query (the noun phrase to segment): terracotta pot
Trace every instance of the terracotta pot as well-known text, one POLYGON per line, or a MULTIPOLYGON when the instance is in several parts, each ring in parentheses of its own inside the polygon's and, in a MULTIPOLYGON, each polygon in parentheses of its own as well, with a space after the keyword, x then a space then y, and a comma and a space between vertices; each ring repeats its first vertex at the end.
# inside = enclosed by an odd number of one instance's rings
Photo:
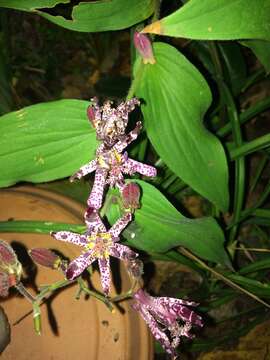
MULTIPOLYGON (((83 295, 79 300, 75 299, 77 289, 76 285, 72 285, 54 297, 49 303, 42 306, 42 336, 36 335, 33 328, 32 315, 28 316, 17 325, 11 327, 11 342, 2 355, 3 360, 28 360, 43 359, 66 360, 83 359, 103 360, 107 358, 114 360, 148 360, 153 358, 153 347, 152 339, 144 322, 134 310, 125 302, 120 303, 123 313, 117 311, 113 315, 103 303, 92 298, 86 299, 83 295), (52 314, 54 319, 54 326, 58 331, 52 331, 52 314)), ((9 219, 20 220, 39 220, 81 224, 84 210, 83 206, 70 199, 55 193, 32 187, 18 187, 0 191, 0 220, 5 221, 9 219)), ((27 250, 34 247, 45 247, 58 250, 72 259, 79 254, 79 247, 57 241, 48 235, 38 234, 8 233, 1 233, 0 237, 10 242, 14 245, 14 241, 24 245, 27 250)), ((31 310, 31 305, 24 299, 15 293, 6 300, 2 301, 2 305, 9 319, 11 325, 31 310)), ((62 275, 57 272, 46 268, 38 267, 36 279, 36 284, 48 284, 61 279, 62 275)), ((122 291, 127 291, 130 286, 130 280, 124 268, 120 265, 122 291)), ((92 280, 94 287, 100 289, 100 275, 95 271, 92 280)))

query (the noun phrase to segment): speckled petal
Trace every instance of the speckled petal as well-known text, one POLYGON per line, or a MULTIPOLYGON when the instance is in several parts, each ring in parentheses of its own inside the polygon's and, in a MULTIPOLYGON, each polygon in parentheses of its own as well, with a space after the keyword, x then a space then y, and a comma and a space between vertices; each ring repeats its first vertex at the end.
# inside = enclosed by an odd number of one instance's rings
POLYGON ((99 258, 98 260, 101 278, 101 282, 103 290, 105 295, 108 296, 110 289, 111 276, 110 273, 110 262, 109 258, 105 258, 99 258))
POLYGON ((117 238, 124 229, 132 219, 132 217, 131 213, 126 213, 123 217, 118 220, 111 228, 109 231, 109 233, 113 236, 111 237, 117 238))
POLYGON ((183 320, 183 321, 191 323, 201 327, 202 326, 203 326, 202 318, 192 310, 188 307, 184 305, 192 306, 196 306, 199 304, 189 301, 185 301, 185 300, 170 298, 162 297, 160 298, 155 298, 154 301, 164 308, 166 308, 171 314, 175 314, 175 315, 183 320))
POLYGON ((142 126, 141 122, 137 122, 136 127, 126 135, 113 146, 113 149, 120 153, 131 143, 136 140, 142 127, 142 126))
POLYGON ((120 259, 123 260, 128 260, 136 258, 139 255, 133 251, 127 246, 118 243, 114 243, 112 247, 111 245, 110 251, 110 255, 120 259))
POLYGON ((100 232, 105 232, 107 231, 96 209, 92 208, 88 208, 85 213, 84 215, 85 223, 86 223, 88 232, 93 232, 91 231, 100 232))
POLYGON ((96 259, 97 258, 91 255, 93 251, 89 251, 82 254, 71 262, 68 266, 66 273, 66 276, 68 280, 72 280, 79 276, 87 267, 91 265, 91 263, 95 261, 96 259))
POLYGON ((135 304, 134 308, 139 311, 141 315, 149 327, 151 332, 156 340, 160 343, 164 350, 168 352, 169 354, 174 355, 174 349, 171 345, 170 341, 165 332, 160 329, 158 324, 148 310, 143 306, 136 306, 135 304))
POLYGON ((127 160, 124 165, 124 169, 123 172, 128 174, 132 174, 136 172, 142 175, 150 177, 154 177, 157 175, 157 171, 155 168, 155 167, 136 161, 132 159, 127 159, 127 160))
POLYGON ((199 305, 198 303, 191 301, 180 299, 168 297, 159 297, 158 300, 160 304, 168 306, 166 305, 169 305, 171 307, 175 305, 180 305, 191 306, 195 307, 199 305))
POLYGON ((96 209, 100 209, 102 205, 103 194, 107 176, 109 170, 102 168, 97 167, 95 174, 95 178, 92 190, 87 202, 88 206, 93 208, 96 209))
POLYGON ((86 237, 83 235, 67 231, 60 231, 56 232, 51 232, 51 234, 56 240, 60 240, 66 242, 72 243, 77 245, 84 246, 86 245, 87 241, 86 237))
POLYGON ((78 172, 77 172, 69 178, 71 182, 75 180, 75 179, 79 179, 88 174, 96 170, 97 162, 96 160, 93 160, 88 163, 80 168, 78 172))

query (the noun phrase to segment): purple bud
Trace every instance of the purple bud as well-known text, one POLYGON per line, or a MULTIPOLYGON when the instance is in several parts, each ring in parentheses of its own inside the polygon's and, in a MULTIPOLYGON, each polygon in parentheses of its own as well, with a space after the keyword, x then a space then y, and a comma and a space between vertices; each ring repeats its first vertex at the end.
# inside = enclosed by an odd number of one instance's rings
POLYGON ((87 110, 87 114, 88 118, 94 127, 95 127, 95 110, 93 106, 91 105, 89 106, 88 106, 87 110))
POLYGON ((134 210, 139 208, 140 206, 139 202, 140 196, 140 190, 139 186, 135 183, 130 183, 126 185, 125 185, 122 191, 122 196, 123 206, 127 209, 134 210))
POLYGON ((151 42, 148 37, 147 35, 135 31, 134 36, 134 43, 135 47, 142 57, 143 59, 144 64, 151 63, 149 64, 154 64, 157 62, 156 61, 153 55, 152 46, 151 42))
POLYGON ((54 269, 58 269, 61 264, 61 260, 59 256, 58 256, 52 251, 48 249, 44 248, 34 248, 29 251, 29 254, 35 263, 36 263, 43 266, 54 269))
MULTIPOLYGON (((6 274, 8 276, 2 275, 1 279, 2 283, 0 287, 3 288, 3 283, 5 277, 7 279, 8 287, 13 286, 18 282, 20 278, 22 273, 22 266, 20 262, 19 262, 16 254, 12 248, 8 243, 3 240, 0 240, 0 271, 2 274, 6 274)), ((1 289, 0 292, 1 294, 1 289)))
POLYGON ((10 245, 6 242, 2 240, 0 240, 0 267, 2 263, 3 264, 11 266, 17 263, 17 257, 14 251, 10 245))

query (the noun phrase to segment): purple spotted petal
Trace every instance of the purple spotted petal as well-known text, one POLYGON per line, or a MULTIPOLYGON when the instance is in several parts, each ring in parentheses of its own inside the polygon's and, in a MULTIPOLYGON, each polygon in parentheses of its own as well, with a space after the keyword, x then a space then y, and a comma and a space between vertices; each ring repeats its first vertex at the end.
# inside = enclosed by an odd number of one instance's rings
POLYGON ((88 206, 96 209, 100 209, 102 205, 103 194, 108 171, 107 169, 101 168, 98 167, 96 170, 94 183, 93 186, 91 193, 87 202, 88 206))
POLYGON ((164 331, 162 331, 159 327, 159 325, 154 318, 150 313, 145 307, 134 304, 133 306, 141 315, 149 327, 151 332, 156 340, 161 344, 165 351, 167 351, 169 354, 174 355, 174 349, 171 345, 169 338, 167 336, 164 331))
POLYGON ((128 260, 136 258, 139 255, 133 251, 127 246, 118 243, 114 243, 112 247, 111 245, 110 251, 110 255, 111 255, 122 260, 128 260))
POLYGON ((117 238, 124 229, 132 219, 132 217, 131 213, 126 213, 123 217, 118 220, 111 228, 109 231, 109 233, 113 236, 111 237, 117 238))
POLYGON ((159 297, 159 301, 161 305, 173 307, 176 305, 182 305, 195 307, 199 305, 200 304, 192 301, 191 301, 180 299, 168 297, 159 297))
POLYGON ((96 209, 92 208, 87 208, 87 209, 84 215, 85 222, 87 226, 87 232, 90 233, 94 231, 95 232, 105 232, 107 231, 106 228, 100 218, 98 213, 96 209))
POLYGON ((68 280, 72 280, 79 276, 87 267, 91 265, 91 263, 95 261, 96 259, 96 257, 92 256, 92 251, 89 251, 82 254, 71 262, 67 267, 66 276, 68 280))
POLYGON ((110 262, 109 258, 99 258, 98 260, 101 278, 101 282, 103 290, 106 296, 108 296, 110 289, 111 276, 110 275, 110 262))
POLYGON ((67 231, 61 231, 57 232, 51 232, 51 234, 56 240, 60 240, 66 242, 72 243, 77 245, 84 246, 87 244, 87 240, 86 236, 71 232, 67 231))
POLYGON ((136 172, 142 175, 150 177, 154 177, 158 174, 157 173, 156 169, 152 166, 136 161, 132 159, 129 159, 125 162, 124 167, 124 173, 131 174, 136 173, 136 172))
POLYGON ((196 306, 199 304, 189 301, 185 301, 185 300, 170 298, 162 297, 160 298, 156 298, 155 297, 154 302, 171 313, 180 318, 184 321, 201 327, 203 325, 201 317, 188 307, 182 304, 185 304, 189 306, 196 306))
POLYGON ((93 160, 88 163, 80 168, 78 172, 77 172, 69 178, 72 183, 76 178, 79 179, 88 174, 96 170, 97 165, 97 161, 95 160, 93 160))
POLYGON ((119 104, 117 108, 117 112, 119 116, 120 117, 127 120, 128 118, 128 113, 132 112, 135 108, 136 105, 140 105, 140 101, 136 98, 135 97, 131 99, 126 101, 119 104))
POLYGON ((136 140, 142 127, 142 123, 139 121, 138 123, 137 121, 136 127, 130 132, 126 135, 121 138, 113 147, 113 149, 120 153, 131 143, 136 140))

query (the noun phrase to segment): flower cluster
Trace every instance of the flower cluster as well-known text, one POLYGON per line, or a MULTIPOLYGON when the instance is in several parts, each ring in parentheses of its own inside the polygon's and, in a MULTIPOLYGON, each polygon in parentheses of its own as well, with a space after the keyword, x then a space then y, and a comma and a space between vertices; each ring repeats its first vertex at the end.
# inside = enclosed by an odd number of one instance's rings
MULTIPOLYGON (((69 180, 79 179, 90 173, 95 172, 94 182, 87 202, 87 206, 84 216, 86 230, 83 234, 66 231, 50 232, 56 240, 70 243, 80 246, 82 250, 81 254, 69 263, 61 258, 51 250, 39 248, 30 250, 29 254, 37 264, 62 271, 65 275, 67 282, 75 280, 86 269, 97 260, 100 271, 102 288, 108 302, 111 281, 110 266, 110 256, 115 257, 123 261, 129 273, 139 285, 143 270, 143 264, 138 258, 138 254, 125 245, 120 243, 120 234, 132 220, 133 213, 139 208, 140 190, 136 183, 126 183, 124 175, 130 175, 137 173, 149 177, 156 177, 156 168, 129 158, 126 147, 137 138, 142 126, 141 122, 137 122, 135 128, 127 134, 128 116, 140 102, 135 98, 121 103, 118 107, 114 108, 109 100, 103 106, 99 106, 95 97, 87 110, 87 115, 91 125, 95 128, 97 139, 102 141, 96 151, 96 157, 80 168, 69 180), (104 193, 107 185, 117 188, 121 194, 124 213, 108 230, 100 217, 99 212, 103 204, 104 193)), ((198 305, 193 302, 165 297, 154 298, 137 286, 137 291, 133 294, 134 302, 132 307, 139 312, 148 325, 155 339, 160 342, 164 349, 173 356, 182 336, 191 338, 190 330, 193 325, 202 327, 202 319, 191 308, 198 305)), ((21 293, 34 303, 36 301, 19 282, 21 273, 21 266, 17 259, 16 255, 9 245, 0 240, 0 296, 7 296, 9 287, 16 286, 21 293)), ((146 38, 136 34, 136 43, 148 62, 154 63, 153 56, 146 38)))
POLYGON ((87 229, 83 235, 67 231, 52 232, 51 235, 57 240, 68 242, 81 246, 83 250, 80 256, 72 261, 67 267, 65 272, 67 279, 72 280, 77 277, 97 259, 101 276, 101 282, 103 290, 107 297, 109 293, 111 279, 110 272, 110 256, 116 257, 128 263, 135 259, 138 255, 126 246, 119 243, 119 236, 123 229, 132 221, 132 213, 139 205, 140 190, 136 184, 126 184, 124 174, 132 175, 137 172, 145 176, 156 176, 156 169, 149 165, 144 164, 129 158, 128 153, 123 152, 128 145, 137 138, 142 125, 138 121, 135 128, 126 135, 125 131, 128 124, 128 114, 139 104, 139 100, 135 98, 122 103, 116 108, 112 107, 112 103, 108 100, 103 106, 99 106, 96 98, 92 98, 92 103, 87 110, 87 115, 90 122, 96 131, 97 138, 101 143, 96 151, 96 158, 80 168, 70 179, 72 181, 79 179, 87 174, 95 171, 95 176, 94 183, 87 202, 88 207, 85 213, 84 218, 87 229), (108 230, 106 228, 99 215, 99 210, 102 206, 104 191, 107 184, 111 187, 117 187, 123 197, 123 204, 126 210, 125 214, 108 230))

